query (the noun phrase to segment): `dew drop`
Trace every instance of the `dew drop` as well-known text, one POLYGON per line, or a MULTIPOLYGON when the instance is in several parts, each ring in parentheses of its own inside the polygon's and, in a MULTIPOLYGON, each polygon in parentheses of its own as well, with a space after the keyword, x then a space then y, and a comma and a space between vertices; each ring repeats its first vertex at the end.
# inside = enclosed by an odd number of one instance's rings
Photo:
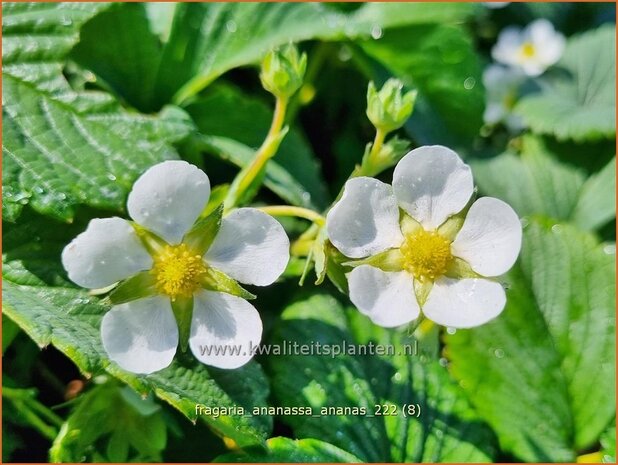
POLYGON ((226 28, 228 32, 233 33, 237 31, 237 25, 235 21, 231 20, 228 20, 226 24, 226 28))
POLYGON ((474 78, 470 76, 471 77, 469 77, 465 79, 463 84, 465 89, 468 90, 474 89, 476 82, 475 78, 474 78))
POLYGON ((446 332, 447 330, 447 333, 452 335, 456 333, 457 330, 456 329, 451 327, 447 327, 446 332))
POLYGON ((558 224, 556 224, 551 227, 552 232, 556 233, 560 233, 562 230, 562 226, 558 224))
POLYGON ((383 31, 381 27, 378 25, 376 24, 372 26, 371 31, 370 33, 372 38, 376 40, 380 39, 383 35, 383 31))
POLYGON ((107 179, 109 179, 111 181, 115 181, 117 179, 115 175, 111 173, 108 173, 107 175, 107 179))
POLYGON ((446 367, 448 364, 448 360, 445 358, 443 357, 439 359, 439 363, 442 367, 446 367))
POLYGON ((500 349, 495 349, 494 351, 494 355, 495 357, 500 359, 504 357, 505 353, 504 350, 500 349))
POLYGON ((340 61, 345 62, 349 61, 352 57, 352 53, 349 47, 345 46, 340 47, 338 54, 338 57, 340 61))
POLYGON ((609 244, 603 247, 603 252, 608 255, 615 255, 616 251, 616 247, 615 244, 609 244))

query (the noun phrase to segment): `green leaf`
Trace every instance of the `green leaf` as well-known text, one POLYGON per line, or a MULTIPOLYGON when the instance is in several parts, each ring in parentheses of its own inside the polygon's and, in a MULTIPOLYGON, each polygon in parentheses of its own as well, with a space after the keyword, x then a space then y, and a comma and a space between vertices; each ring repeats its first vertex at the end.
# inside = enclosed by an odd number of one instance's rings
POLYGON ((488 160, 471 161, 476 181, 481 191, 485 194, 497 197, 509 203, 520 216, 540 214, 558 220, 568 220, 572 215, 585 179, 583 171, 561 163, 549 152, 540 139, 524 137, 520 155, 508 152, 488 160))
POLYGON ((570 39, 563 56, 558 65, 566 70, 567 76, 560 76, 548 82, 541 92, 522 99, 515 108, 516 112, 522 116, 525 122, 533 131, 544 134, 552 134, 560 140, 569 139, 577 141, 587 141, 615 137, 615 84, 616 80, 615 57, 615 26, 606 25, 570 39))
POLYGON ((155 162, 178 157, 171 144, 184 138, 192 128, 185 114, 177 109, 166 109, 157 117, 147 117, 122 111, 107 93, 73 90, 63 75, 64 61, 71 48, 77 41, 80 26, 97 13, 109 8, 109 4, 11 4, 3 8, 3 202, 3 218, 14 221, 25 204, 29 203, 37 211, 65 220, 71 220, 79 204, 118 211, 122 210, 128 190, 138 175, 155 162))
POLYGON ((601 454, 602 452, 602 459, 603 463, 616 463, 616 427, 612 426, 603 434, 600 440, 602 447, 601 454))
POLYGON ((2 5, 2 32, 3 40, 2 55, 4 76, 9 75, 29 82, 46 91, 60 93, 70 91, 70 87, 62 75, 63 60, 78 40, 80 27, 93 16, 109 7, 110 3, 75 3, 69 2, 59 3, 7 2, 2 5))
POLYGON ((447 371, 435 360, 430 362, 406 351, 412 351, 415 341, 395 331, 378 328, 352 308, 349 322, 341 305, 331 296, 319 294, 296 302, 285 310, 276 332, 275 343, 304 344, 328 348, 329 352, 311 356, 300 356, 287 353, 269 359, 273 374, 273 390, 283 406, 311 406, 316 417, 306 415, 288 416, 283 419, 292 426, 296 437, 311 437, 328 442, 355 455, 363 461, 443 462, 489 461, 493 454, 493 438, 491 433, 477 418, 458 387, 449 381, 447 371), (344 353, 334 356, 332 351, 357 344, 365 344, 365 352, 369 343, 392 344, 394 355, 384 356, 344 353), (396 416, 376 416, 376 405, 395 405, 399 409, 396 416), (421 410, 421 416, 403 415, 403 409, 412 404, 421 410), (349 408, 348 413, 324 412, 327 407, 349 408), (290 376, 289 366, 295 366, 294 376, 290 376))
POLYGON ((615 413, 614 367, 615 363, 615 258, 592 236, 567 225, 553 225, 533 221, 525 228, 521 261, 508 275, 507 305, 500 317, 484 326, 469 330, 460 330, 446 338, 448 356, 452 361, 452 373, 459 379, 479 413, 496 431, 503 449, 524 461, 573 461, 577 452, 585 450, 594 443, 615 413))
POLYGON ((556 220, 572 222, 584 230, 597 230, 615 217, 615 157, 599 172, 586 179, 584 170, 560 161, 543 140, 532 136, 523 137, 521 154, 507 152, 489 160, 472 160, 471 164, 477 182, 482 193, 501 198, 511 205, 520 216, 542 215, 556 220))
POLYGON ((9 184, 11 190, 3 192, 5 201, 11 203, 17 195, 22 206, 24 198, 38 212, 64 220, 72 220, 78 205, 122 211, 126 196, 134 180, 152 164, 178 156, 170 144, 187 135, 191 127, 175 113, 168 113, 158 118, 132 115, 121 111, 82 113, 73 106, 59 100, 21 80, 5 75, 3 81, 3 164, 8 163, 10 174, 4 182, 9 184), (20 166, 17 173, 14 166, 20 166))
POLYGON ((169 40, 164 46, 162 63, 158 77, 157 90, 161 104, 169 102, 174 95, 174 102, 181 102, 194 95, 222 74, 230 69, 256 62, 275 46, 320 37, 340 36, 345 17, 317 3, 178 3, 169 40))
POLYGON ((417 24, 446 23, 457 23, 461 22, 478 10, 479 6, 473 3, 450 3, 446 2, 418 3, 395 2, 389 3, 371 2, 365 4, 352 15, 352 22, 357 24, 356 28, 361 29, 362 25, 373 27, 388 28, 399 27, 417 24))
POLYGON ((152 31, 147 11, 147 5, 142 3, 120 3, 99 14, 81 27, 79 44, 71 51, 71 58, 94 73, 103 81, 104 85, 125 101, 145 113, 155 111, 161 107, 155 107, 155 84, 161 57, 161 46, 158 38, 152 31))
MULTIPOLYGON (((259 147, 268 132, 272 116, 272 110, 260 100, 242 92, 238 89, 229 85, 218 85, 212 87, 205 95, 187 106, 186 110, 192 117, 198 129, 204 134, 232 139, 250 147, 259 147)), ((299 130, 292 127, 283 140, 277 152, 275 161, 293 177, 305 190, 304 197, 310 196, 305 203, 316 208, 323 208, 327 206, 327 189, 321 174, 321 167, 312 151, 308 142, 299 130)))
MULTIPOLYGON (((101 318, 107 310, 97 299, 80 290, 18 285, 4 278, 3 283, 3 313, 13 320, 41 347, 51 344, 73 361, 84 375, 90 376, 106 371, 127 384, 139 393, 144 394, 154 391, 157 397, 169 403, 191 420, 197 420, 196 404, 233 408, 239 406, 249 409, 256 405, 265 405, 269 390, 267 381, 258 363, 252 362, 237 370, 220 370, 208 368, 189 356, 181 360, 177 357, 170 367, 156 373, 144 376, 136 375, 124 371, 108 359, 101 343, 99 331, 101 318)), ((217 434, 233 439, 240 447, 262 443, 268 436, 272 426, 271 416, 250 417, 237 415, 200 416, 217 434)))
POLYGON ((380 40, 367 40, 360 43, 363 50, 395 76, 402 80, 407 87, 418 89, 418 95, 413 113, 405 127, 414 139, 420 144, 443 144, 455 149, 469 147, 473 139, 477 137, 482 123, 482 115, 484 108, 484 96, 481 78, 481 66, 470 36, 461 27, 446 25, 417 25, 385 31, 380 40))
POLYGON ((216 458, 213 463, 279 463, 283 462, 300 463, 356 463, 361 462, 358 458, 328 443, 314 439, 305 439, 295 440, 283 437, 276 437, 268 440, 266 445, 267 447, 266 451, 259 449, 242 451, 242 452, 224 454, 216 458))
POLYGON ((66 244, 85 229, 86 225, 84 220, 80 217, 72 224, 68 225, 44 216, 35 214, 30 208, 26 208, 17 223, 3 223, 3 259, 2 274, 4 278, 19 284, 38 286, 50 285, 55 286, 74 286, 68 279, 60 261, 61 252, 66 244))
POLYGON ((603 169, 586 180, 580 192, 580 195, 573 211, 573 221, 584 230, 593 230, 605 225, 616 216, 616 158, 614 157, 603 169))
POLYGON ((50 450, 50 461, 55 462, 79 462, 92 459, 98 455, 104 457, 105 461, 118 462, 130 462, 160 461, 167 441, 167 429, 160 407, 150 398, 142 399, 133 391, 127 388, 123 388, 109 382, 95 387, 79 399, 79 404, 70 414, 50 450))

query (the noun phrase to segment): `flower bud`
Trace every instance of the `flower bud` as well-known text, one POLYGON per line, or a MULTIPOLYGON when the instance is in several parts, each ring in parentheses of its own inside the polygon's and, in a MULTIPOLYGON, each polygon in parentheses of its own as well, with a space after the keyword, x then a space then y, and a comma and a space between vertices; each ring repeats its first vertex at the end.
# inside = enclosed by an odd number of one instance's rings
POLYGON ((289 44, 278 49, 273 50, 266 55, 262 63, 260 77, 263 87, 278 98, 290 98, 302 85, 307 63, 307 58, 305 53, 299 55, 298 49, 293 44, 289 44))
POLYGON ((398 79, 389 79, 384 85, 381 90, 377 90, 373 82, 369 83, 367 95, 367 116, 376 128, 383 130, 385 132, 391 132, 401 127, 411 115, 417 95, 417 90, 412 90, 402 95, 403 84, 398 79))

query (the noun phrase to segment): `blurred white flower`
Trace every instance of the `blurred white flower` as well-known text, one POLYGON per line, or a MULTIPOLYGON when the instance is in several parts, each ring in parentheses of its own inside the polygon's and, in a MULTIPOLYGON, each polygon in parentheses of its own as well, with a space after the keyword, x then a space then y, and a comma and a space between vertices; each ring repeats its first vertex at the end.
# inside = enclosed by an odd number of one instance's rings
POLYGON ((509 27, 501 31, 496 44, 492 50, 492 57, 498 62, 521 69, 526 75, 537 76, 541 74, 549 67, 556 63, 562 55, 565 45, 565 39, 563 35, 555 30, 552 24, 544 19, 538 19, 531 23, 523 30, 517 27, 509 27))
POLYGON ((510 4, 512 2, 483 2, 483 3, 487 8, 494 9, 498 9, 503 8, 510 4))
POLYGON ((206 173, 185 161, 166 161, 150 168, 136 181, 128 198, 128 212, 135 224, 117 217, 91 220, 85 232, 81 233, 63 250, 62 261, 70 279, 80 286, 93 289, 106 287, 125 279, 139 276, 141 287, 137 285, 140 298, 116 305, 102 318, 101 333, 103 345, 110 358, 125 370, 137 373, 151 373, 167 367, 172 361, 179 343, 179 330, 173 306, 182 301, 192 306, 188 344, 195 357, 203 363, 222 368, 236 368, 245 364, 253 355, 248 347, 255 347, 261 341, 262 325, 258 311, 247 301, 235 295, 206 288, 204 279, 214 273, 237 285, 233 280, 261 286, 273 283, 284 270, 289 258, 289 241, 281 225, 271 217, 255 209, 242 207, 222 218, 219 232, 203 254, 195 248, 196 240, 186 241, 210 197, 210 183, 206 173), (151 237, 158 237, 157 247, 146 247, 137 232, 141 228, 151 237), (202 349, 216 346, 242 346, 242 351, 236 353, 202 349))
POLYGON ((492 64, 486 68, 483 74, 483 82, 486 92, 486 107, 483 117, 485 124, 494 125, 500 123, 504 123, 508 129, 514 132, 520 131, 524 126, 523 120, 519 116, 512 113, 513 108, 517 100, 520 87, 525 80, 525 75, 517 69, 505 67, 500 65, 492 64))
POLYGON ((498 199, 486 197, 476 200, 465 213, 474 190, 471 169, 451 150, 442 146, 425 146, 411 151, 395 167, 392 186, 370 177, 353 178, 346 183, 343 196, 327 215, 327 231, 332 244, 345 255, 358 260, 351 262, 354 268, 348 275, 351 300, 359 310, 380 326, 393 327, 405 324, 417 318, 422 310, 426 317, 441 325, 457 328, 467 328, 483 324, 501 314, 506 302, 505 291, 500 283, 488 278, 496 277, 508 271, 516 260, 520 250, 522 233, 519 218, 510 206, 498 199))

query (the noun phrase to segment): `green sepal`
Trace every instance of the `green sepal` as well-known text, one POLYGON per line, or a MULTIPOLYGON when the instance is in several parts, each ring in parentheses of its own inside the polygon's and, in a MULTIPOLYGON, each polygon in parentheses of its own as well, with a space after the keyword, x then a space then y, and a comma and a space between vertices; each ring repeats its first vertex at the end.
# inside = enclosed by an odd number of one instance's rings
POLYGON ((109 299, 112 304, 116 305, 132 301, 143 298, 152 296, 157 294, 156 284, 156 280, 153 274, 149 271, 142 271, 120 283, 109 295, 109 299))
POLYGON ((404 236, 412 235, 420 229, 422 229, 422 225, 417 221, 402 210, 401 209, 400 220, 400 228, 404 236))
POLYGON ((186 352, 189 340, 192 317, 194 300, 192 295, 191 297, 177 297, 171 300, 171 305, 178 326, 179 334, 179 345, 182 352, 186 352))
POLYGON ((150 231, 145 228, 134 222, 130 222, 137 235, 139 240, 146 249, 151 256, 157 255, 168 245, 166 241, 150 231))
POLYGON ((438 227, 437 232, 442 236, 451 241, 454 241, 457 235, 463 226, 466 217, 470 208, 475 201, 477 191, 475 187, 473 194, 470 199, 464 208, 458 213, 448 218, 443 224, 438 227))
POLYGON ((313 265, 315 264, 313 257, 314 252, 314 248, 312 247, 309 252, 305 260, 305 262, 303 270, 299 279, 299 286, 303 286, 306 278, 313 265))
POLYGON ((370 265, 387 272, 394 271, 403 271, 403 257, 399 249, 388 249, 388 250, 364 259, 348 261, 341 263, 345 266, 356 267, 362 265, 370 265))
POLYGON ((349 293, 348 283, 346 275, 351 269, 342 263, 348 259, 340 252, 328 241, 325 248, 327 254, 326 267, 326 274, 329 279, 341 293, 348 295, 349 293))
POLYGON ((463 279, 468 278, 484 278, 484 277, 475 272, 467 262, 460 258, 454 257, 449 265, 447 270, 444 276, 451 278, 463 279))
POLYGON ((215 210, 206 217, 199 220, 196 223, 184 237, 183 242, 198 254, 203 255, 210 247, 219 231, 221 225, 223 210, 223 204, 220 204, 215 210))
POLYGON ((414 290, 415 294, 418 304, 422 307, 425 303, 434 284, 431 280, 426 281, 422 281, 415 278, 413 285, 414 285, 414 290))
POLYGON ((228 276, 224 273, 209 266, 206 272, 202 279, 202 287, 207 290, 222 292, 242 298, 246 300, 251 300, 256 298, 256 296, 240 286, 238 282, 228 276))
POLYGON ((313 254, 314 267, 316 275, 315 285, 320 285, 324 280, 326 275, 328 262, 327 250, 326 249, 328 245, 328 235, 325 227, 320 229, 320 230, 316 239, 313 244, 312 250, 313 254))
POLYGON ((230 188, 230 185, 226 183, 227 184, 220 184, 214 187, 211 191, 209 199, 207 204, 204 209, 200 214, 200 218, 205 218, 215 211, 219 206, 223 204, 230 188))

